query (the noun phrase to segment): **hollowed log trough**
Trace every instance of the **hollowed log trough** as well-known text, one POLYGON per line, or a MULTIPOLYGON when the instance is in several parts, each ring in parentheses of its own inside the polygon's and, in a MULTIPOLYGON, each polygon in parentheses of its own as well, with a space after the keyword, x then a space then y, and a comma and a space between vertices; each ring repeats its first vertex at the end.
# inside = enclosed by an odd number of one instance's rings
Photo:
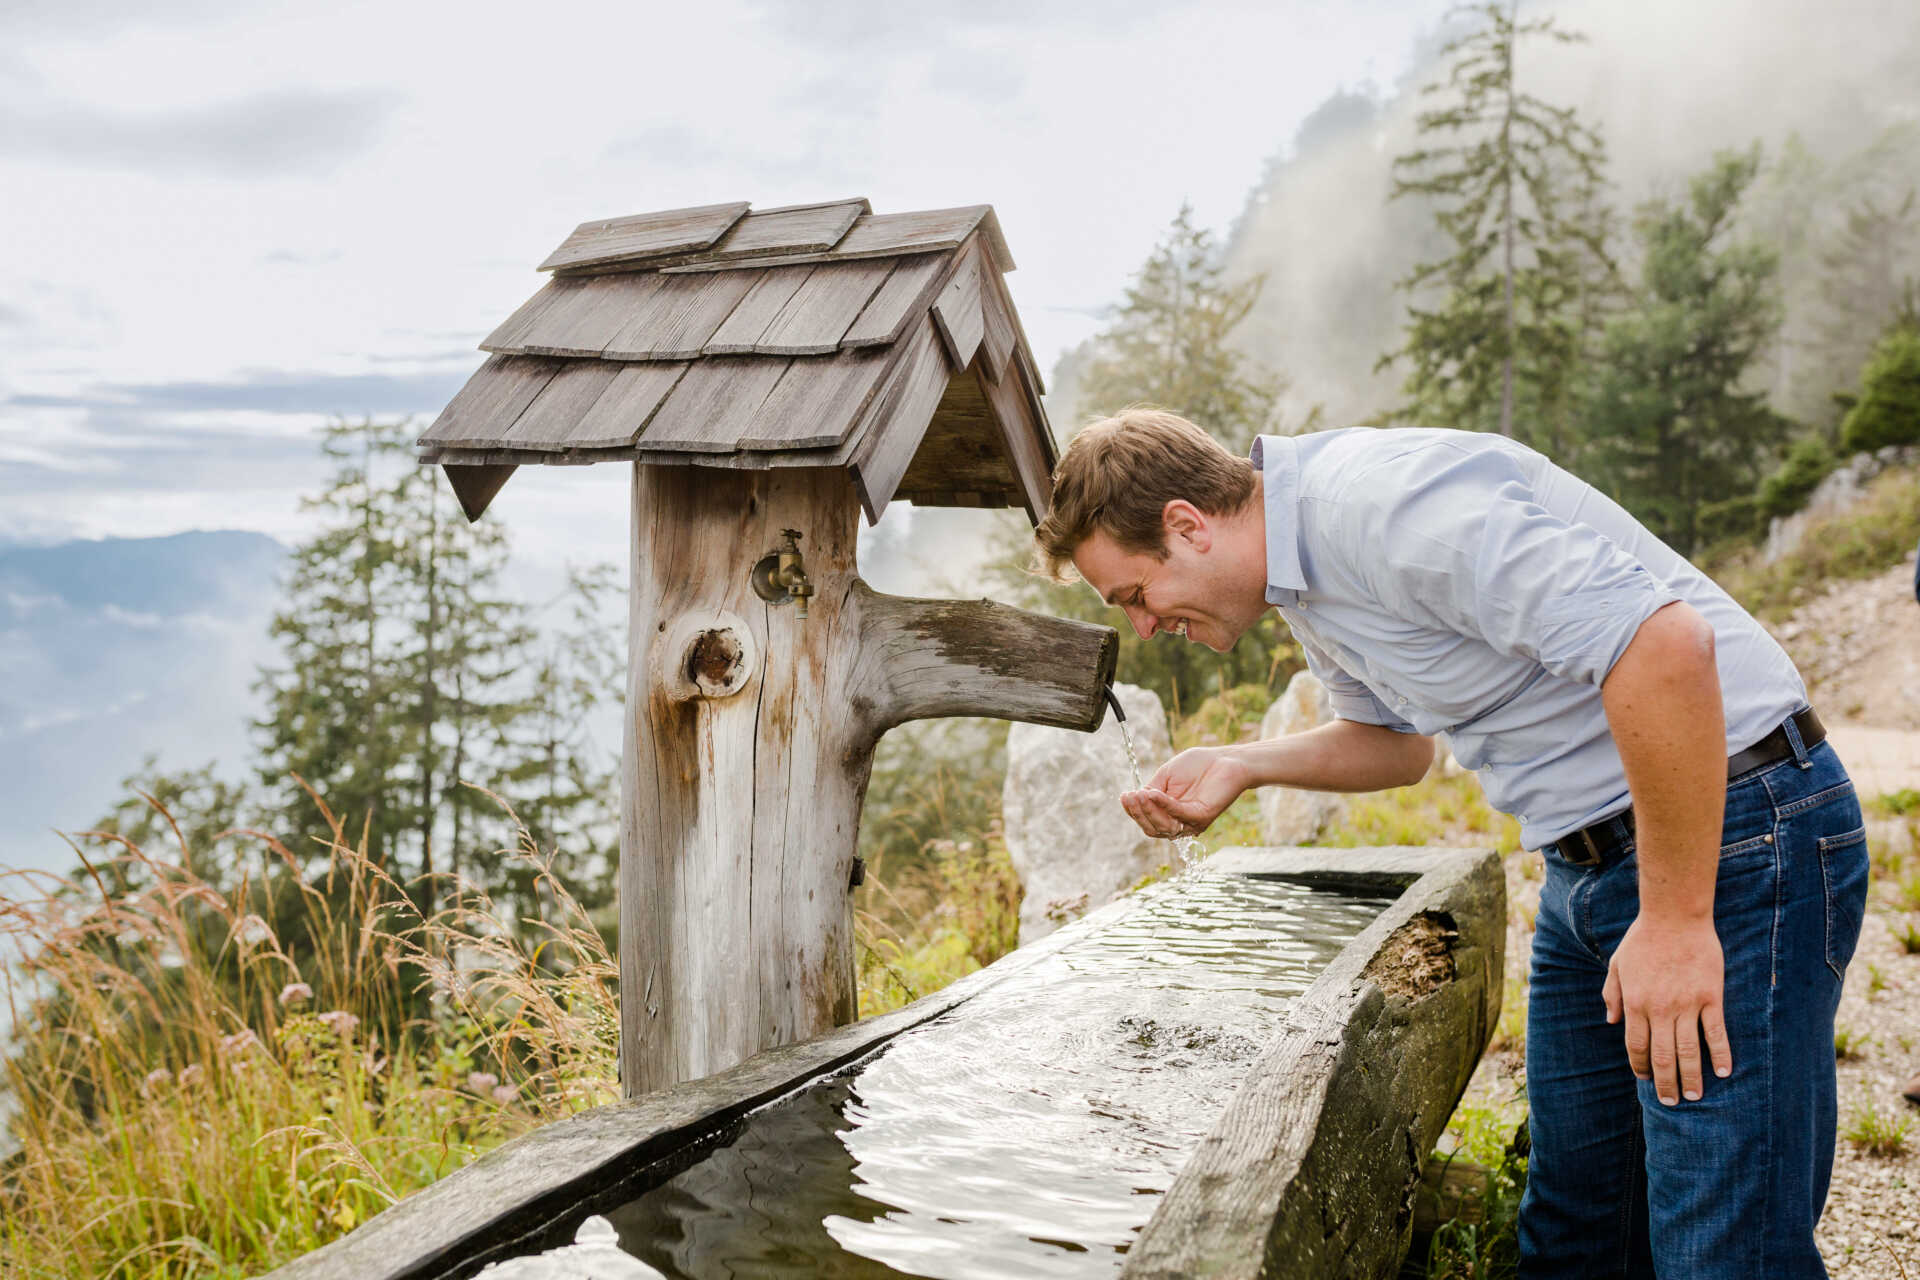
MULTIPOLYGON (((1326 966, 1255 1059, 1240 1088, 1176 1178, 1126 1256, 1122 1277, 1388 1277, 1407 1249, 1423 1160, 1444 1127, 1497 1023, 1502 993, 1505 892, 1499 857, 1482 850, 1234 849, 1214 856, 1210 868, 1368 893, 1399 890, 1397 899, 1326 966)), ((348 1236, 275 1273, 286 1280, 457 1280, 499 1261, 565 1245, 587 1216, 612 1209, 665 1182, 735 1132, 748 1114, 873 1054, 894 1038, 1127 916, 1136 900, 1124 899, 904 1009, 758 1055, 716 1075, 558 1122, 514 1141, 388 1210, 348 1236)))

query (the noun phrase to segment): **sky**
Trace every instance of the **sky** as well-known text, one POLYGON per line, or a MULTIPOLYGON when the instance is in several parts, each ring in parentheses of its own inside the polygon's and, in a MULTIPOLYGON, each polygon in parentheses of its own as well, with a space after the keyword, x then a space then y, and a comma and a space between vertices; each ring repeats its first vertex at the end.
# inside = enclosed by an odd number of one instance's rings
MULTIPOLYGON (((1202 225, 1224 230, 1303 116, 1336 89, 1391 85, 1446 8, 1439 0, 1175 4, 1125 0, 980 0, 963 8, 873 0, 659 4, 230 3, 225 0, 7 0, 0 13, 0 542, 157 535, 199 528, 250 528, 288 541, 308 527, 297 500, 323 475, 312 432, 328 418, 414 415, 423 428, 478 363, 477 341, 542 282, 533 267, 584 219, 740 199, 762 207, 863 195, 880 211, 993 203, 1020 267, 1007 280, 1043 367, 1091 331, 1184 201, 1202 225)), ((532 561, 625 557, 624 468, 522 469, 494 507, 532 561)))

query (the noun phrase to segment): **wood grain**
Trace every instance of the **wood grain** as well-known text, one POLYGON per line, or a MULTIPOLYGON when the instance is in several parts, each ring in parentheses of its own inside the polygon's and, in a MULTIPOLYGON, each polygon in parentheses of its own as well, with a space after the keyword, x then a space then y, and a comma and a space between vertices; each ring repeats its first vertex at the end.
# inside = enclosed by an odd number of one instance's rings
POLYGON ((747 202, 734 202, 589 221, 580 224, 538 268, 544 272, 621 262, 639 264, 649 259, 708 249, 749 211, 747 202))
POLYGON ((519 353, 525 337, 550 308, 558 304, 579 287, 578 282, 549 280, 479 344, 481 350, 499 353, 519 353))
POLYGON ((935 300, 931 312, 952 366, 956 372, 968 368, 985 332, 981 307, 980 253, 971 245, 962 255, 954 273, 935 300))
POLYGON ((891 354, 884 349, 861 349, 822 359, 795 359, 740 433, 736 448, 781 450, 821 448, 838 445, 849 434, 881 384, 891 354))
POLYGON ((489 447, 502 441, 515 420, 559 370, 560 361, 536 357, 492 355, 477 370, 416 443, 422 445, 457 444, 462 447, 489 447))
POLYGON ((943 348, 929 317, 910 338, 902 358, 868 413, 873 425, 864 433, 849 463, 869 520, 876 523, 896 490, 923 437, 947 387, 949 375, 943 348))
POLYGON ((751 354, 764 332, 807 280, 814 270, 812 266, 790 266, 769 269, 753 277, 751 285, 738 304, 707 341, 703 350, 708 356, 751 354))
POLYGON ((749 274, 728 274, 697 277, 651 275, 646 277, 656 283, 606 343, 602 355, 611 360, 685 360, 700 356, 712 336, 755 283, 749 274))
POLYGON ((811 268, 803 282, 771 320, 751 347, 755 353, 774 355, 813 355, 837 351, 846 332, 894 269, 891 260, 876 260, 829 264, 811 268))
POLYGON ((664 278, 655 273, 630 273, 566 282, 570 287, 528 325, 516 348, 526 354, 569 357, 598 357, 635 314, 649 312, 653 297, 664 289, 664 278))
POLYGON ((654 414, 690 366, 686 363, 651 362, 621 366, 604 393, 575 422, 566 440, 569 449, 598 449, 630 446, 640 438, 654 414))
POLYGON ((712 248, 709 255, 715 259, 747 259, 786 254, 827 252, 837 245, 858 218, 872 211, 865 197, 847 200, 752 211, 712 248))
POLYGON ((727 452, 736 449, 741 435, 787 370, 788 361, 751 357, 709 357, 691 364, 649 422, 643 441, 649 450, 727 452))
POLYGON ((556 451, 566 448, 578 423, 599 399, 622 368, 619 364, 596 360, 568 360, 527 406, 500 442, 501 447, 556 451))
MULTIPOLYGON (((1024 373, 1017 363, 1011 363, 998 381, 981 378, 981 392, 993 409, 995 429, 1011 463, 1023 506, 1036 526, 1050 510, 1052 483, 1052 462, 1048 453, 1051 435, 1038 399, 1027 385, 1024 373)), ((985 342, 976 367, 984 370, 985 342)))
POLYGON ((891 272, 842 337, 842 346, 891 345, 898 341, 909 325, 927 309, 953 263, 952 254, 924 254, 896 260, 891 272))
POLYGON ((693 262, 662 267, 667 272, 695 272, 732 269, 744 266, 847 260, 942 251, 957 249, 991 211, 991 206, 980 205, 961 208, 871 215, 859 219, 833 249, 824 253, 783 255, 762 259, 693 262))
MULTIPOLYGON (((919 444, 897 487, 899 494, 941 492, 1001 492, 1018 487, 1019 483, 1006 449, 1003 430, 974 370, 969 369, 949 378, 919 444)), ((971 500, 964 505, 979 505, 971 500)))

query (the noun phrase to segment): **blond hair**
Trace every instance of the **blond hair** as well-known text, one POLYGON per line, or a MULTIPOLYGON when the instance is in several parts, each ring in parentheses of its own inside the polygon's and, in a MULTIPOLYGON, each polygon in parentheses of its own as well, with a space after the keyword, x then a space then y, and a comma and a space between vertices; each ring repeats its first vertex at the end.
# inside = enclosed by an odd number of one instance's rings
POLYGON ((1231 454, 1201 428, 1177 414, 1147 406, 1134 406, 1089 424, 1073 437, 1055 470, 1050 509, 1035 531, 1037 569, 1055 581, 1072 581, 1071 555, 1093 533, 1105 533, 1125 551, 1167 557, 1162 513, 1169 500, 1184 499, 1209 516, 1239 513, 1255 492, 1255 472, 1249 459, 1231 454))

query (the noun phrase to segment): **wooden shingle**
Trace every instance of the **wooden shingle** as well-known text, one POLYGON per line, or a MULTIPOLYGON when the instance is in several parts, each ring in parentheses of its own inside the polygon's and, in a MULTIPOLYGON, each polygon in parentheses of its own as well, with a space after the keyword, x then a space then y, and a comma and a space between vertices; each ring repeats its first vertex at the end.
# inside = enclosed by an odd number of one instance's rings
POLYGON ((537 269, 544 271, 617 263, 641 264, 647 260, 705 250, 711 247, 749 211, 747 202, 725 203, 581 223, 537 269))
POLYGON ((419 440, 423 460, 444 464, 468 516, 475 518, 518 464, 613 461, 753 469, 846 468, 871 520, 896 496, 941 505, 1017 505, 1043 513, 1056 449, 1046 425, 1032 353, 1001 276, 1012 265, 990 206, 875 215, 863 199, 754 211, 735 203, 583 223, 544 266, 556 274, 486 337, 489 358, 419 440))

